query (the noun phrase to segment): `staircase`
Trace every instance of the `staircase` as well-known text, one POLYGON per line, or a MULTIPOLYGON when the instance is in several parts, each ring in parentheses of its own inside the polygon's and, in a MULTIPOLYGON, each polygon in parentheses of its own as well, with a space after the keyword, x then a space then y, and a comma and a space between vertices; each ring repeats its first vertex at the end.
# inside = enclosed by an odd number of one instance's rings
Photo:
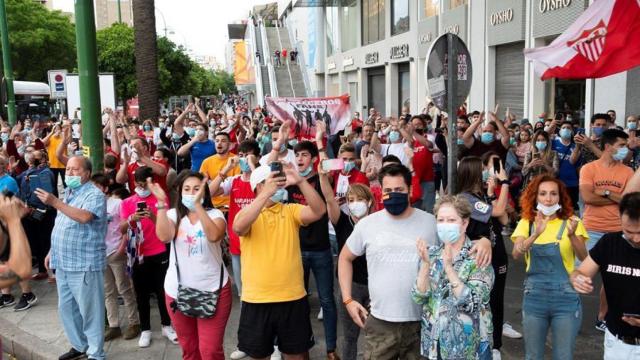
MULTIPOLYGON (((306 97, 306 93, 301 70, 299 64, 292 64, 287 60, 281 58, 282 65, 274 68, 277 92, 279 97, 306 97)), ((275 50, 286 48, 288 52, 293 50, 288 33, 285 29, 273 27, 266 27, 268 45, 271 53, 268 55, 273 59, 275 50)))
MULTIPOLYGON (((269 54, 265 53, 259 28, 255 28, 256 32, 254 38, 256 49, 261 55, 260 61, 255 65, 260 67, 260 76, 261 80, 262 90, 263 97, 271 96, 270 84, 268 70, 267 66, 265 65, 269 58, 269 54)), ((256 62, 258 62, 258 58, 256 56, 256 62)))
MULTIPOLYGON (((307 97, 304 81, 299 58, 295 63, 289 63, 289 67, 293 85, 293 91, 297 97, 307 97)), ((283 47, 289 51, 293 51, 294 47, 291 42, 287 29, 283 28, 279 28, 280 37, 283 47)))

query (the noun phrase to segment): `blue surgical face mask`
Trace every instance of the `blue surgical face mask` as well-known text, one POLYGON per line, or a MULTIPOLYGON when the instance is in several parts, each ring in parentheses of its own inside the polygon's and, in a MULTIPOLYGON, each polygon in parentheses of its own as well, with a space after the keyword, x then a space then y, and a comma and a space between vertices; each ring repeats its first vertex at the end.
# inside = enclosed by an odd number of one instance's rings
POLYGON ((482 179, 483 183, 489 180, 490 174, 490 173, 488 169, 484 169, 482 172, 482 179))
POLYGON ((68 187, 73 190, 81 186, 81 177, 79 176, 65 175, 65 182, 68 187))
POLYGON ((345 161, 344 164, 344 172, 347 173, 351 172, 355 167, 356 165, 354 161, 345 161))
POLYGON ((172 135, 172 139, 177 142, 178 141, 180 141, 181 137, 177 133, 173 133, 172 135))
POLYGON ((570 129, 566 128, 562 128, 559 132, 559 134, 561 138, 566 140, 571 139, 572 133, 572 132, 570 129))
POLYGON ((617 149, 616 153, 613 154, 613 159, 617 161, 621 161, 625 159, 627 156, 629 152, 629 148, 625 146, 626 147, 624 147, 617 149))
POLYGON ((193 128, 188 127, 184 129, 188 136, 191 137, 195 136, 196 132, 197 131, 193 128))
POLYGON ((282 188, 280 188, 271 196, 270 200, 274 202, 274 203, 283 202, 287 200, 288 196, 288 194, 286 190, 282 188))
POLYGON ((509 142, 512 146, 516 144, 516 139, 513 137, 511 137, 509 142))
POLYGON ((10 136, 8 133, 3 133, 1 134, 0 135, 0 139, 1 139, 3 143, 5 143, 9 140, 10 136))
POLYGON ((400 137, 400 133, 397 131, 391 131, 389 134, 388 138, 391 143, 395 143, 399 141, 400 137))
POLYGON ((307 176, 312 172, 313 168, 312 164, 311 166, 310 164, 307 168, 301 171, 299 171, 299 175, 302 177, 306 177, 307 176))
POLYGON ((483 132, 481 136, 481 142, 487 144, 488 144, 494 141, 494 134, 490 132, 483 132))
POLYGON ((296 139, 290 139, 288 142, 289 144, 292 148, 296 146, 298 144, 298 140, 296 139))
MULTIPOLYGON (((186 194, 182 194, 182 198, 181 201, 184 206, 190 211, 195 211, 195 207, 196 207, 195 201, 196 195, 186 194)), ((201 199, 201 205, 205 199, 201 199)))
POLYGON ((601 137, 605 129, 602 127, 593 127, 592 130, 595 136, 597 137, 601 137))
POLYGON ((437 231, 438 237, 443 243, 447 244, 452 244, 456 242, 460 239, 460 225, 455 223, 437 223, 437 231))
POLYGON ((147 198, 151 193, 149 189, 139 188, 141 187, 136 187, 135 190, 136 193, 139 197, 143 198, 147 198))
POLYGON ((250 172, 251 170, 251 168, 248 162, 248 159, 246 158, 239 158, 239 165, 241 172, 246 173, 250 172))
POLYGON ((545 141, 536 141, 535 145, 536 147, 539 151, 543 151, 545 150, 547 146, 547 142, 545 141))
POLYGON ((637 128, 637 123, 635 122, 629 122, 627 125, 628 129, 631 130, 636 130, 637 128))
POLYGON ((150 125, 144 125, 144 131, 150 131, 152 130, 152 126, 150 125))
POLYGON ((464 143, 463 139, 457 139, 457 145, 463 145, 464 143))

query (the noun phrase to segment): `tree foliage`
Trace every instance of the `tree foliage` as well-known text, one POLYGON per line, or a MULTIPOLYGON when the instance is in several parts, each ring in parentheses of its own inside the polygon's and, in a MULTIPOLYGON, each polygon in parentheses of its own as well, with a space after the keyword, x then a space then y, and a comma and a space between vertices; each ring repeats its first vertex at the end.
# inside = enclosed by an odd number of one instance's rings
POLYGON ((67 69, 71 71, 77 66, 76 57, 75 27, 71 22, 68 16, 59 11, 50 11, 37 1, 29 0, 6 0, 6 7, 9 37, 11 48, 13 71, 16 80, 47 82, 47 70, 58 69, 67 69))
POLYGON ((105 29, 97 31, 98 70, 102 72, 110 72, 114 73, 116 81, 116 92, 119 99, 128 99, 136 96, 137 92, 137 88, 135 68, 134 43, 134 34, 133 29, 125 24, 119 23, 105 29))

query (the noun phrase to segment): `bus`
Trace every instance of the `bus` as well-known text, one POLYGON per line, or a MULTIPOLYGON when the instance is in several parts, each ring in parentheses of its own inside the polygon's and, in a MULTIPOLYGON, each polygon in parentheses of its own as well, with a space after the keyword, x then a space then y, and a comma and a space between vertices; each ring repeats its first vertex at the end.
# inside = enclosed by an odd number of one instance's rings
MULTIPOLYGON (((18 81, 14 81, 14 89, 16 104, 16 112, 18 121, 27 117, 32 118, 36 115, 47 120, 51 115, 53 109, 50 97, 50 89, 48 84, 40 82, 18 81)), ((7 102, 6 87, 2 85, 2 114, 4 119, 7 119, 7 111, 6 106, 7 102)))

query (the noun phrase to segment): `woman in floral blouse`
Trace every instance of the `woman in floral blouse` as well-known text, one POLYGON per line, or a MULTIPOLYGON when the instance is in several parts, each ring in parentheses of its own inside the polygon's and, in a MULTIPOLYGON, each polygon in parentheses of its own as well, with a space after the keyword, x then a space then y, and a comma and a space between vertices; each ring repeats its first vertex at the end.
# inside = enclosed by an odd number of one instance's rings
POLYGON ((439 245, 433 246, 427 250, 424 241, 418 239, 417 248, 422 261, 415 286, 412 291, 412 296, 415 302, 422 305, 421 354, 429 359, 491 359, 492 322, 489 304, 490 294, 494 279, 493 267, 478 267, 475 259, 470 253, 472 242, 465 234, 471 212, 471 206, 463 196, 444 196, 436 204, 435 208, 439 245))

